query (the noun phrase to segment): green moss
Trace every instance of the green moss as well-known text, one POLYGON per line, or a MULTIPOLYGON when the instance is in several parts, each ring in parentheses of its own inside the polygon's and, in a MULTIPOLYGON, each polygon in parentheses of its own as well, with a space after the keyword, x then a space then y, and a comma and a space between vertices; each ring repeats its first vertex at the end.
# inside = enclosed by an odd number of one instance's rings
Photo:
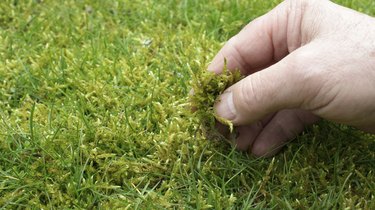
POLYGON ((218 102, 219 98, 218 97, 229 87, 240 80, 242 77, 240 71, 237 70, 232 72, 225 67, 222 73, 218 75, 212 72, 206 70, 200 71, 197 74, 193 75, 193 83, 192 81, 193 94, 191 94, 191 103, 196 115, 200 122, 202 131, 210 138, 220 137, 220 134, 216 130, 215 125, 217 121, 224 125, 228 126, 231 133, 233 132, 233 124, 229 121, 216 115, 213 108, 214 104, 218 102))
MULTIPOLYGON (((212 106, 217 97, 232 81, 227 73, 220 76, 210 75, 203 69, 229 37, 235 34, 249 21, 268 11, 280 1, 249 0, 227 1, 210 0, 206 1, 128 0, 107 1, 103 0, 61 0, 51 1, 29 0, 3 0, 0 5, 0 208, 9 209, 249 209, 302 209, 308 207, 315 209, 374 209, 375 201, 375 138, 348 127, 324 122, 309 129, 273 159, 260 159, 238 152, 221 141, 208 141, 202 130, 202 116, 207 116, 210 127, 214 121, 212 106), (199 112, 191 113, 188 93, 193 87, 210 97, 198 99, 199 112), (202 85, 208 86, 211 92, 206 92, 202 85)), ((375 14, 375 2, 367 0, 339 1, 371 14, 375 14)))

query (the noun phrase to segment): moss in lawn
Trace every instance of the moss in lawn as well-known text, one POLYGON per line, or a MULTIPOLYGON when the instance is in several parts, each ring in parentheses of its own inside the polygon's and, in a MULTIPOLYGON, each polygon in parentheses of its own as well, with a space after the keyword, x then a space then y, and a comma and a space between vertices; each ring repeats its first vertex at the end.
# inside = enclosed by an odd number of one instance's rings
POLYGON ((233 132, 233 124, 229 121, 218 116, 214 112, 213 107, 219 96, 229 87, 236 82, 238 82, 242 77, 240 71, 236 70, 231 72, 225 68, 221 74, 217 75, 214 73, 206 70, 200 71, 197 74, 193 75, 192 84, 192 89, 194 93, 190 95, 191 105, 196 113, 194 113, 199 120, 201 125, 200 127, 202 132, 205 133, 207 139, 220 139, 224 138, 216 131, 215 123, 219 122, 229 127, 230 132, 233 132))
MULTIPOLYGON (((287 209, 311 207, 317 209, 374 209, 375 201, 375 138, 353 129, 324 122, 313 127, 298 137, 273 159, 258 159, 238 152, 221 141, 208 141, 201 129, 201 117, 190 112, 190 103, 188 93, 191 88, 190 82, 194 77, 219 86, 222 91, 227 84, 217 78, 206 80, 205 67, 225 41, 250 20, 264 13, 278 3, 274 1, 254 0, 225 1, 211 0, 168 1, 138 0, 101 1, 88 0, 24 1, 4 0, 0 5, 0 208, 11 209, 119 209, 262 209, 266 208, 287 209)), ((341 1, 371 14, 375 14, 375 2, 367 0, 341 1)), ((214 92, 209 99, 210 105, 203 108, 200 116, 208 115, 211 123, 214 119, 211 105, 219 92, 214 92)))

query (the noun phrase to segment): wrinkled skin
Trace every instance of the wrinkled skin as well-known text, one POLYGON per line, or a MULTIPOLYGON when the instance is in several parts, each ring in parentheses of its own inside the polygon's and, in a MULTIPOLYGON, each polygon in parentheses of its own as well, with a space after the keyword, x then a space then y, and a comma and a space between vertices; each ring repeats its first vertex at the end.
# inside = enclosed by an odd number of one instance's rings
POLYGON ((229 69, 240 69, 246 77, 226 90, 215 107, 216 114, 232 121, 240 134, 234 143, 240 150, 248 150, 256 156, 271 156, 278 152, 281 148, 287 142, 303 131, 305 127, 317 122, 321 118, 340 123, 353 126, 371 133, 375 133, 375 22, 374 18, 335 4, 327 0, 286 0, 268 13, 252 21, 236 35, 229 40, 214 58, 208 69, 219 74, 223 68, 225 57, 229 69))

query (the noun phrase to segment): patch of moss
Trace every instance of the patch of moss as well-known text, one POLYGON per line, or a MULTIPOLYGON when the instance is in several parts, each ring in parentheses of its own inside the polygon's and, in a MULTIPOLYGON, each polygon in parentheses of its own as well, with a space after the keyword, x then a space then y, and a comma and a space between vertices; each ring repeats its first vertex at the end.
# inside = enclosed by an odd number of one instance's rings
MULTIPOLYGON (((272 160, 254 158, 239 152, 220 141, 209 141, 199 130, 204 115, 215 122, 212 107, 218 95, 230 85, 224 75, 206 75, 207 71, 198 72, 217 52, 225 41, 240 30, 242 25, 268 11, 281 1, 248 0, 230 1, 168 1, 138 0, 100 1, 88 0, 24 1, 4 0, 0 5, 0 196, 0 209, 270 209, 375 209, 375 136, 363 134, 348 127, 323 123, 315 126, 299 137, 272 160), (190 112, 188 94, 192 78, 201 107, 194 113, 190 112), (208 95, 201 95, 198 91, 204 91, 208 95)), ((370 0, 344 1, 370 14, 375 14, 374 2, 370 0)))
POLYGON ((205 71, 200 71, 196 74, 193 75, 193 79, 192 86, 194 94, 190 95, 192 106, 195 112, 196 117, 198 118, 203 132, 207 138, 222 138, 222 137, 215 127, 216 122, 219 122, 224 125, 228 126, 231 133, 233 133, 233 126, 232 122, 219 116, 214 113, 214 104, 218 102, 220 95, 229 87, 243 78, 239 70, 230 71, 225 67, 222 73, 218 75, 212 72, 204 70, 205 71))

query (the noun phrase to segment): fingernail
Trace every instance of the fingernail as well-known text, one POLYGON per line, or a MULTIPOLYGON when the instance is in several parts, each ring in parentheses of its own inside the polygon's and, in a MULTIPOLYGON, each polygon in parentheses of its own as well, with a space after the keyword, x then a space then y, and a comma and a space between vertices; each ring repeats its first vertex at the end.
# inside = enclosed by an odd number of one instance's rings
POLYGON ((236 112, 233 101, 233 93, 230 91, 226 91, 220 96, 220 100, 215 106, 215 108, 216 114, 226 119, 231 120, 235 119, 236 115, 236 112))

